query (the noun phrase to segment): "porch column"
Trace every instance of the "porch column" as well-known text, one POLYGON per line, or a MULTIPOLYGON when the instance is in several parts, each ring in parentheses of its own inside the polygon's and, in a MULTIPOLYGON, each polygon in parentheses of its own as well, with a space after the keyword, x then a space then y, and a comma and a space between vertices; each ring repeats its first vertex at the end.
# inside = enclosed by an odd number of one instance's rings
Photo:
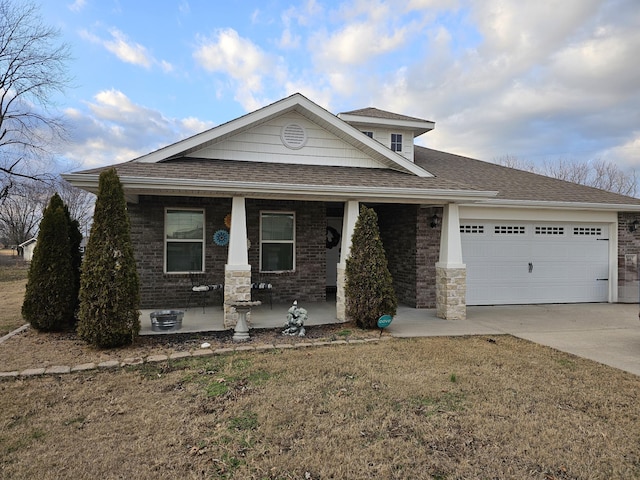
POLYGON ((441 318, 453 320, 466 319, 466 266, 462 260, 462 255, 459 214, 459 208, 457 204, 444 205, 439 260, 436 264, 436 315, 441 318))
POLYGON ((224 327, 232 327, 237 321, 238 315, 227 304, 234 301, 251 299, 251 267, 248 263, 247 236, 245 197, 233 197, 232 202, 231 222, 227 264, 225 266, 225 273, 224 296, 225 301, 224 312, 224 327))
POLYGON ((340 260, 337 266, 336 301, 336 318, 341 321, 346 321, 346 310, 345 281, 346 259, 350 256, 351 242, 352 237, 357 219, 359 215, 359 201, 352 200, 345 203, 343 221, 340 260))

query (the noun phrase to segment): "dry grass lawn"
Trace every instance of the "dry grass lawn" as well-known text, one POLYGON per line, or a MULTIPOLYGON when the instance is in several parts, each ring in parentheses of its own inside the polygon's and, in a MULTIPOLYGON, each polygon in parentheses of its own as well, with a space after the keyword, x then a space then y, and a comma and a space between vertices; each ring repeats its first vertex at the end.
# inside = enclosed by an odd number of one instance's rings
MULTIPOLYGON (((0 478, 205 479, 545 479, 640 479, 640 377, 508 336, 392 340, 375 343, 252 352, 143 365, 114 370, 0 381, 0 478)), ((52 352, 74 339, 42 336, 41 350, 52 352)), ((7 359, 27 336, 17 335, 0 345, 0 354, 7 359)))

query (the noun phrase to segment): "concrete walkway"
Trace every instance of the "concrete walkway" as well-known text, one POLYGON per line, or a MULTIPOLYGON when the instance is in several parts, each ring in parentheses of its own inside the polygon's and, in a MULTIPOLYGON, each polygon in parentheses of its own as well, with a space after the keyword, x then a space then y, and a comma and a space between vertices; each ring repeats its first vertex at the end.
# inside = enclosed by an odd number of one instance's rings
POLYGON ((416 310, 400 307, 394 321, 388 328, 388 332, 395 337, 406 337, 493 334, 509 334, 636 374, 640 376, 640 325, 638 304, 573 304, 569 305, 544 305, 468 307, 466 321, 447 321, 435 317, 435 310, 416 310))

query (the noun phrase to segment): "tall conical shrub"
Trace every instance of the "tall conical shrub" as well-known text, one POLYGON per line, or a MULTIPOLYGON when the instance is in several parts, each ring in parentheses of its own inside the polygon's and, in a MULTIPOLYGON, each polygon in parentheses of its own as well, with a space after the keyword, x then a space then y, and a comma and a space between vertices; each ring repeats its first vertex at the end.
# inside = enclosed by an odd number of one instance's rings
POLYGON ((114 168, 102 172, 99 179, 99 189, 95 206, 93 224, 86 248, 81 277, 79 319, 77 331, 80 337, 94 345, 107 348, 131 344, 140 331, 139 310, 140 297, 139 284, 130 236, 130 225, 123 188, 114 168))
POLYGON ((345 289, 347 317, 353 320, 362 328, 376 328, 379 317, 386 314, 395 315, 397 307, 397 298, 394 290, 392 277, 389 270, 386 256, 380 236, 378 226, 377 215, 373 209, 361 206, 360 213, 353 232, 350 257, 346 261, 346 278, 345 289))
POLYGON ((74 286, 78 273, 74 268, 71 250, 70 225, 69 213, 59 195, 54 194, 44 212, 40 225, 39 232, 29 271, 26 291, 22 308, 23 317, 36 329, 42 331, 61 331, 73 325, 75 308, 77 301, 77 292, 74 286))

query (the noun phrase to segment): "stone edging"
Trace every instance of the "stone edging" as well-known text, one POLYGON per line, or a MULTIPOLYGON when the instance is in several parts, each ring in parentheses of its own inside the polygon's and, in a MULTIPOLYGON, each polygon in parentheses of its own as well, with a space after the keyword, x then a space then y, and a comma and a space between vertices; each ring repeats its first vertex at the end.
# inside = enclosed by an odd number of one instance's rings
POLYGON ((20 327, 9 333, 0 338, 0 344, 1 344, 12 337, 16 335, 25 331, 29 326, 29 324, 25 324, 20 327))
MULTIPOLYGON (((121 361, 117 360, 111 360, 98 363, 88 363, 71 366, 53 366, 5 372, 0 372, 0 379, 13 378, 26 378, 47 375, 58 375, 98 370, 107 370, 150 363, 157 363, 169 360, 174 360, 186 358, 193 358, 228 354, 238 352, 254 351, 259 352, 280 349, 293 349, 337 345, 362 344, 389 340, 394 337, 387 336, 378 338, 326 341, 308 341, 292 344, 273 344, 249 345, 238 344, 231 347, 212 349, 200 349, 192 351, 175 352, 168 355, 164 354, 150 355, 145 358, 140 357, 134 358, 127 358, 121 361)), ((20 333, 17 331, 13 331, 10 335, 20 333)))

